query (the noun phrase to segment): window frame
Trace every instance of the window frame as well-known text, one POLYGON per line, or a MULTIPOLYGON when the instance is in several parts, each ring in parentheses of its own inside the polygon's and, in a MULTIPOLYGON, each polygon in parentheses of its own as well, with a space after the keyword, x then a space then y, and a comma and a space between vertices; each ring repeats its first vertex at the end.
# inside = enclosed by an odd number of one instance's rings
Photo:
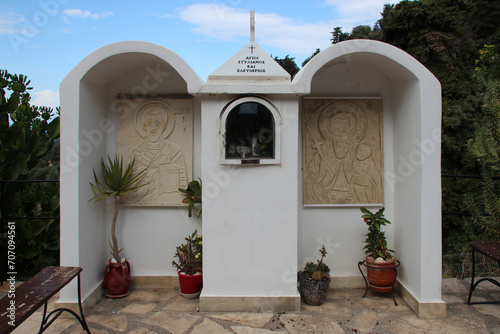
POLYGON ((257 96, 246 96, 235 98, 228 102, 221 111, 219 118, 220 119, 219 126, 219 147, 220 165, 254 165, 280 165, 281 159, 280 160, 281 132, 281 127, 282 121, 280 113, 277 107, 269 100, 263 97, 257 96), (263 106, 270 112, 274 122, 274 158, 248 158, 242 159, 226 158, 226 124, 229 114, 239 105, 250 102, 260 104, 263 106))

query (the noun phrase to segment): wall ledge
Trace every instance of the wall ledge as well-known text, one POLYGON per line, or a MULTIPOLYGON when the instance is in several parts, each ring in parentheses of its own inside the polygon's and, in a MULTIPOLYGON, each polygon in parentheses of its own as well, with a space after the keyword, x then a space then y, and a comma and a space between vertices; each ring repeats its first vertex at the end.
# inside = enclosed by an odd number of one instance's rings
POLYGON ((396 291, 416 314, 420 319, 446 319, 446 302, 442 301, 424 302, 419 301, 404 285, 399 282, 396 285, 396 291))

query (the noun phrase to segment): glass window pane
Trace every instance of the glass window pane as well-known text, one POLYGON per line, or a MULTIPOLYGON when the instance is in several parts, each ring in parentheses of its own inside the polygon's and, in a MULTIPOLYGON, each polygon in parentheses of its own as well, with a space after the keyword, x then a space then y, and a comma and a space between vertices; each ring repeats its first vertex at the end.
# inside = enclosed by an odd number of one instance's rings
POLYGON ((226 120, 226 159, 259 159, 274 158, 275 129, 273 116, 269 109, 260 103, 252 102, 247 102, 235 106, 229 113, 226 120))

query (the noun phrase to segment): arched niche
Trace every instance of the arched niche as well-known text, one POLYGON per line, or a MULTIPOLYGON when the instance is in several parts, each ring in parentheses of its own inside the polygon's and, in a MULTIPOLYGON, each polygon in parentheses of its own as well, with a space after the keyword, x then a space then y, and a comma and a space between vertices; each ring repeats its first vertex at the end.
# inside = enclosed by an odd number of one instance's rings
MULTIPOLYGON (((107 45, 91 53, 75 66, 63 80, 60 87, 61 109, 61 204, 61 265, 79 266, 84 268, 82 283, 82 294, 92 300, 102 279, 102 269, 106 263, 108 255, 107 249, 109 229, 107 225, 109 214, 105 202, 95 203, 87 203, 93 195, 88 183, 94 169, 98 169, 100 159, 108 154, 113 156, 115 152, 116 121, 115 108, 117 94, 132 98, 136 97, 173 96, 189 97, 198 92, 203 82, 184 60, 168 49, 151 43, 135 41, 125 41, 107 45)), ((152 222, 168 219, 168 215, 178 216, 179 212, 163 213, 154 209, 150 216, 152 222)), ((61 294, 61 302, 73 302, 77 300, 73 289, 64 289, 61 294)), ((153 266, 146 255, 141 264, 144 268, 136 266, 136 270, 140 271, 153 266)), ((166 251, 159 242, 150 247, 157 247, 152 252, 161 253, 166 251)), ((142 242, 136 241, 128 248, 139 247, 142 242)))
MULTIPOLYGON (((388 242, 396 252, 402 264, 398 272, 398 280, 403 294, 420 317, 442 317, 445 313, 445 304, 441 299, 441 184, 440 180, 441 92, 440 84, 433 74, 409 54, 389 44, 368 40, 352 40, 335 44, 319 53, 297 74, 293 81, 296 91, 304 92, 303 103, 308 99, 342 100, 369 99, 381 100, 383 104, 384 202, 388 219, 394 223, 387 227, 388 242), (430 309, 440 314, 429 315, 430 309)), ((299 262, 308 256, 318 237, 326 234, 332 236, 337 249, 333 257, 337 272, 341 276, 356 276, 360 274, 351 264, 363 258, 362 243, 366 229, 360 218, 359 207, 329 208, 299 209, 299 262), (359 243, 343 241, 345 235, 359 235, 359 243), (307 224, 311 220, 318 222, 315 231, 307 224)))

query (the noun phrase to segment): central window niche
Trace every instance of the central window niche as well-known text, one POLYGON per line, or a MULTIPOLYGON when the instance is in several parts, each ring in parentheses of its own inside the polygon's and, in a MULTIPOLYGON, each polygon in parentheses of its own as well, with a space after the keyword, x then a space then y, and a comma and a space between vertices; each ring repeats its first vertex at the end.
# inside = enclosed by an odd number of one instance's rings
POLYGON ((280 149, 281 117, 276 107, 269 100, 259 97, 242 97, 233 100, 228 103, 221 112, 220 121, 221 147, 221 164, 239 165, 242 164, 249 165, 280 164, 280 149))

